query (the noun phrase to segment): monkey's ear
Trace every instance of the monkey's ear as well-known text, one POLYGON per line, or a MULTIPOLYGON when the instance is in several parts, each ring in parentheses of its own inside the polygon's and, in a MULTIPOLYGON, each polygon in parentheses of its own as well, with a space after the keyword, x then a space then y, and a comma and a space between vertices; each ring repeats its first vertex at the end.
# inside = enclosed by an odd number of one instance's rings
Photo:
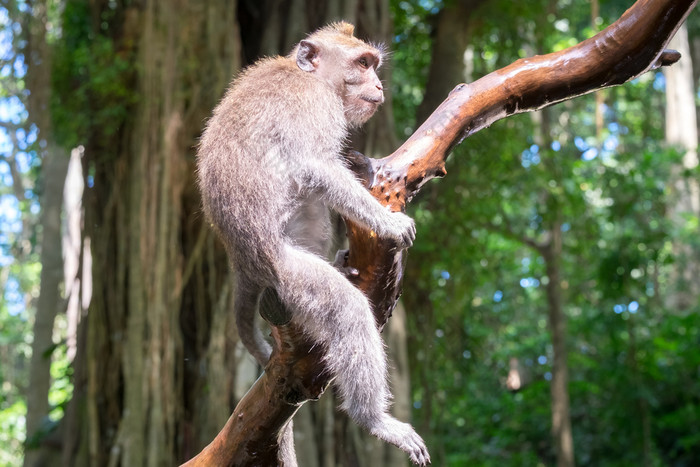
POLYGON ((302 71, 309 72, 314 71, 318 65, 318 61, 319 49, 318 45, 311 41, 303 40, 299 43, 296 58, 296 62, 298 66, 302 71))

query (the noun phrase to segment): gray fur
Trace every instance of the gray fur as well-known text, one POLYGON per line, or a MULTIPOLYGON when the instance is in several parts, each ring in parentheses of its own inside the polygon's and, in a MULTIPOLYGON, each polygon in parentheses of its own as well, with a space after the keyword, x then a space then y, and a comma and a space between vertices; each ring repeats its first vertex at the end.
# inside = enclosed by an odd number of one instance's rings
POLYGON ((205 212, 225 244, 237 275, 236 317, 241 340, 263 366, 269 358, 270 347, 253 323, 262 290, 272 287, 292 315, 292 319, 310 338, 330 350, 324 359, 343 398, 342 406, 356 422, 378 437, 406 451, 413 462, 424 465, 430 461, 426 447, 411 426, 390 417, 385 350, 366 297, 338 271, 321 258, 328 243, 317 239, 329 238, 328 207, 347 217, 374 230, 378 235, 394 239, 400 249, 410 246, 415 236, 414 222, 402 213, 392 213, 371 196, 344 163, 341 154, 350 128, 363 124, 384 100, 381 85, 374 70, 382 60, 378 50, 352 36, 352 28, 344 22, 327 27, 309 36, 290 56, 264 59, 246 70, 236 79, 215 111, 202 137, 198 155, 198 174, 205 212))

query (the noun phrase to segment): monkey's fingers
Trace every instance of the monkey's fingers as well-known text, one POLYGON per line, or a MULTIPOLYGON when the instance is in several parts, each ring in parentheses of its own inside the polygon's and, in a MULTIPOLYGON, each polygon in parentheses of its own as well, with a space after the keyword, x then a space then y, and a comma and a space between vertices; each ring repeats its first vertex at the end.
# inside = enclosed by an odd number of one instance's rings
POLYGON ((405 249, 409 248, 412 246, 416 236, 416 229, 415 222, 410 218, 410 223, 408 227, 404 232, 402 236, 402 241, 399 247, 405 249))
POLYGON ((416 227, 415 222, 412 222, 410 232, 410 245, 408 246, 412 245, 416 237, 416 227))
POLYGON ((398 249, 406 249, 412 246, 414 240, 416 235, 416 229, 414 220, 405 214, 398 212, 393 212, 390 215, 386 230, 386 235, 396 241, 398 249))

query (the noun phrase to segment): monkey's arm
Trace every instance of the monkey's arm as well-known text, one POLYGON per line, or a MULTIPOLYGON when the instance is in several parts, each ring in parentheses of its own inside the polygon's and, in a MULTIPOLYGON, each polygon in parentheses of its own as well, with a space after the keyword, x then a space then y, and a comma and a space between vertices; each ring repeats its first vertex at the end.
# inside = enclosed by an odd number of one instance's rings
POLYGON ((374 231, 381 237, 387 237, 395 240, 400 248, 410 247, 415 237, 415 224, 411 218, 399 212, 392 212, 369 193, 352 172, 339 160, 332 161, 307 158, 310 162, 304 170, 309 180, 310 185, 317 190, 323 202, 346 218, 363 225, 374 231))

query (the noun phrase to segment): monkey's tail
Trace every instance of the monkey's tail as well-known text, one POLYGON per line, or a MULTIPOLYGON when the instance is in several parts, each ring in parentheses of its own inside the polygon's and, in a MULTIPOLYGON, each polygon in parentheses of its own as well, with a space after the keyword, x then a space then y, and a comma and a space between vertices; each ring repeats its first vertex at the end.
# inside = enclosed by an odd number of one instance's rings
POLYGON ((259 301, 263 289, 258 285, 239 276, 237 280, 237 284, 234 299, 234 309, 237 327, 240 338, 246 348, 254 357, 261 366, 265 367, 269 359, 272 350, 271 346, 264 337, 262 331, 255 323, 255 319, 259 301))

